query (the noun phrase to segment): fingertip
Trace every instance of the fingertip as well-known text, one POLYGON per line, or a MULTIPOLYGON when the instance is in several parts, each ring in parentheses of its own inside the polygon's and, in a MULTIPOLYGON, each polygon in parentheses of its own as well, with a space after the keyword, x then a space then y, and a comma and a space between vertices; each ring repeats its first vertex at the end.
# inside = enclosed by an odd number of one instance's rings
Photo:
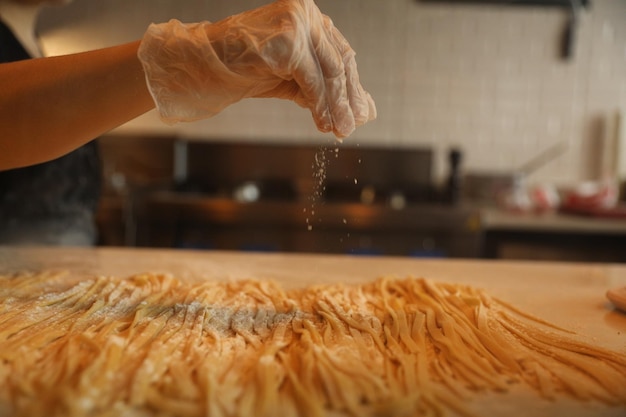
POLYGON ((351 111, 348 113, 344 114, 339 117, 334 119, 333 128, 333 132, 337 138, 344 138, 349 136, 353 133, 357 126, 357 123, 351 111))
POLYGON ((315 111, 315 109, 311 109, 312 111, 314 120, 319 131, 326 133, 333 131, 334 129, 331 117, 329 113, 326 109, 322 111, 315 111))
POLYGON ((314 121, 318 130, 323 133, 328 133, 332 132, 337 138, 344 138, 350 135, 357 128, 357 123, 351 113, 340 116, 336 114, 331 114, 329 109, 317 112, 313 109, 311 109, 314 121))
POLYGON ((343 139, 348 137, 354 132, 355 128, 354 128, 344 131, 335 130, 333 133, 334 133, 337 139, 343 139))

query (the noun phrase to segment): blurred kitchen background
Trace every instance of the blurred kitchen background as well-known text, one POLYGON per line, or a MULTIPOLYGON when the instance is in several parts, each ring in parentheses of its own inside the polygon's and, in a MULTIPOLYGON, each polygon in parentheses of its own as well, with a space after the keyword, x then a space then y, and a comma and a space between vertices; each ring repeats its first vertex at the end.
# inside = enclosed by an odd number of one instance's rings
MULTIPOLYGON (((99 216, 102 245, 116 245, 450 257, 471 257, 626 262, 626 211, 620 189, 626 178, 626 49, 626 0, 471 1, 403 0, 317 0, 317 5, 330 16, 355 49, 362 83, 375 99, 379 118, 362 127, 342 143, 317 132, 307 110, 281 100, 255 99, 238 103, 217 116, 200 122, 167 126, 152 112, 100 138, 105 188, 99 216)), ((219 19, 268 2, 249 0, 77 0, 65 8, 47 8, 38 23, 46 54, 55 55, 102 47, 140 38, 149 24, 175 18, 188 22, 219 19)))

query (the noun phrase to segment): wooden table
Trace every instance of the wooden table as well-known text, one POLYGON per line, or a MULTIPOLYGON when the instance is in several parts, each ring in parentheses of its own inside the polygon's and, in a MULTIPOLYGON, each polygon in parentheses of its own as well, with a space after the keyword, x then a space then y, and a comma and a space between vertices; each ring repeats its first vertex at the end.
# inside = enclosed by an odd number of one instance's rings
MULTIPOLYGON (((626 315, 614 309, 604 295, 609 288, 626 285, 626 265, 541 262, 527 262, 419 259, 380 257, 352 257, 340 255, 272 254, 108 248, 103 249, 22 248, 0 247, 0 274, 29 270, 69 270, 71 279, 80 279, 96 275, 126 276, 142 272, 169 272, 182 279, 211 279, 222 280, 250 278, 275 280, 287 288, 335 282, 360 283, 384 276, 407 277, 423 277, 438 281, 467 284, 481 288, 524 311, 585 336, 585 341, 626 354, 626 315)), ((626 410, 597 408, 573 404, 568 415, 597 416, 626 416, 626 410)), ((539 402, 536 410, 525 403, 526 411, 534 410, 530 415, 554 415, 555 410, 549 403, 539 402)))

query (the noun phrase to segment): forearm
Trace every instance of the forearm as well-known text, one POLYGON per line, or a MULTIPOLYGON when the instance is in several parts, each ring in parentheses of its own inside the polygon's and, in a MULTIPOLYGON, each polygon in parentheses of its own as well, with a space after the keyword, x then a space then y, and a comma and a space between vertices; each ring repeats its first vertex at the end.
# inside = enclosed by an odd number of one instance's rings
POLYGON ((360 83, 352 48, 327 16, 323 15, 312 0, 280 0, 215 23, 183 24, 176 20, 148 27, 142 41, 90 52, 0 65, 0 170, 42 162, 62 155, 153 108, 156 102, 160 116, 167 123, 198 120, 212 116, 241 99, 255 97, 272 97, 291 100, 310 110, 319 130, 333 133, 340 138, 347 137, 358 126, 376 117, 375 103, 360 83))
POLYGON ((138 42, 72 55, 23 61, 0 65, 0 156, 0 170, 42 162, 58 157, 78 147, 104 133, 150 110, 155 105, 146 87, 144 74, 137 56, 138 42))

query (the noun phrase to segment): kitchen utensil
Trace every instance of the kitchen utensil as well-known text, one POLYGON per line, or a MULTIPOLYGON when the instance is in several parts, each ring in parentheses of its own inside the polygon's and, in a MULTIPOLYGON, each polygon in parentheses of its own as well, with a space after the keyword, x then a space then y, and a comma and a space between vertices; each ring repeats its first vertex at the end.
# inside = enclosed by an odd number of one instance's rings
POLYGON ((526 176, 534 172, 538 169, 546 165, 546 164, 562 154, 567 148, 567 144, 563 142, 559 142, 549 147, 520 166, 516 171, 520 174, 526 176))
POLYGON ((466 174, 463 185, 464 189, 464 196, 474 202, 500 205, 517 191, 524 191, 526 177, 553 160, 564 152, 567 148, 567 143, 559 142, 547 148, 524 163, 512 171, 496 172, 475 172, 466 174))

